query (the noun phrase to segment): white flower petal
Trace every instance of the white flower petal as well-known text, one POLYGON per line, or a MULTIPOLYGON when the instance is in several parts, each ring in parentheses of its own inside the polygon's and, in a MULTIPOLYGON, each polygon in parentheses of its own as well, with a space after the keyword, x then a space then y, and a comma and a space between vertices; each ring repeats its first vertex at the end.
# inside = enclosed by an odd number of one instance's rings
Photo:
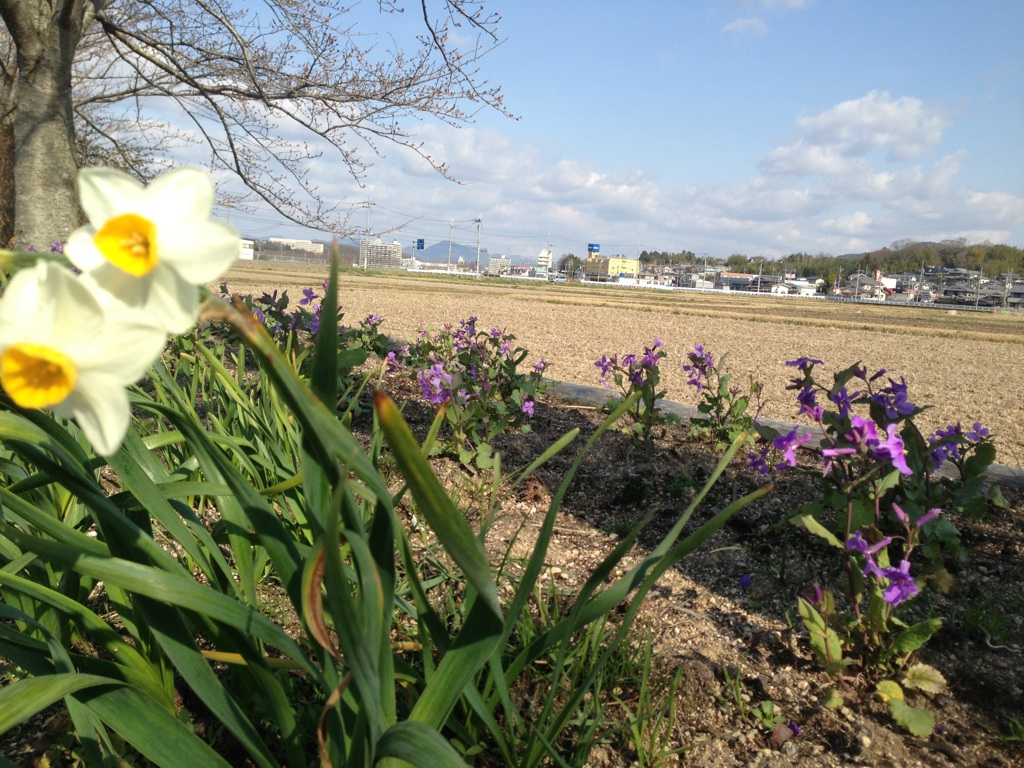
POLYGON ((165 172, 152 181, 145 190, 145 211, 151 215, 151 219, 159 225, 161 219, 173 221, 204 221, 208 219, 212 210, 215 190, 213 182, 209 174, 194 168, 184 167, 165 172))
POLYGON ((199 302, 199 290, 196 285, 181 278, 169 268, 158 268, 153 274, 149 286, 149 293, 145 303, 145 310, 162 323, 169 333, 178 334, 186 332, 196 324, 198 318, 199 302))
POLYGON ((124 437, 130 422, 130 406, 125 388, 112 375, 98 372, 81 373, 74 393, 53 410, 58 416, 74 418, 97 453, 103 456, 110 456, 117 451, 124 437))
POLYGON ((125 213, 138 211, 143 202, 144 187, 141 183, 124 173, 107 168, 87 168, 80 171, 79 178, 80 195, 82 207, 93 226, 99 228, 111 217, 125 213))
POLYGON ((67 352, 78 365, 81 376, 94 371, 109 375, 122 386, 126 386, 138 380, 156 361, 165 345, 166 335, 163 325, 147 314, 126 309, 121 311, 112 311, 106 315, 101 339, 65 348, 67 352))
POLYGON ((44 343, 56 349, 62 350, 77 337, 87 338, 95 336, 97 326, 102 323, 103 315, 99 304, 91 291, 66 269, 52 262, 40 260, 33 268, 21 270, 9 282, 0 306, 0 338, 6 344, 17 342, 44 343))
POLYGON ((220 222, 204 222, 187 227, 168 230, 159 230, 158 254, 172 264, 174 270, 185 279, 198 286, 214 280, 226 271, 239 257, 239 233, 228 225, 220 222))
POLYGON ((64 247, 64 253, 75 267, 86 272, 107 263, 107 259, 95 244, 94 238, 97 231, 95 227, 90 224, 79 228, 73 231, 64 247))

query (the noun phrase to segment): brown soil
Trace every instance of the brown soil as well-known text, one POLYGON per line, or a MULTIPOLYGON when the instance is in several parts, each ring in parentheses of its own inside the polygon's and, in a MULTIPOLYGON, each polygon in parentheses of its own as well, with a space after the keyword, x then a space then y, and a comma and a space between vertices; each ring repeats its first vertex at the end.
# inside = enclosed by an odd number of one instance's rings
MULTIPOLYGON (((825 694, 835 686, 811 654, 795 613, 796 595, 809 593, 817 582, 842 592, 841 562, 834 551, 783 520, 801 503, 817 496, 819 486, 810 473, 794 471, 778 476, 775 491, 743 510, 699 550, 663 576, 640 610, 634 642, 642 642, 648 630, 662 678, 684 669, 667 749, 687 748, 684 756, 661 763, 706 766, 1015 766, 1024 765, 1024 743, 999 739, 1013 719, 1024 721, 1024 499, 1017 490, 1006 489, 1012 508, 992 511, 982 522, 952 516, 962 533, 968 560, 947 559, 958 585, 946 596, 932 589, 914 603, 918 619, 931 615, 947 618, 944 627, 914 659, 937 667, 950 686, 939 696, 908 695, 908 702, 935 712, 937 729, 929 739, 915 739, 900 729, 868 688, 846 694, 845 705, 837 710, 824 707, 825 694), (798 737, 773 746, 770 731, 740 711, 728 679, 741 679, 741 705, 749 712, 767 701, 802 730, 798 737), (980 604, 1006 635, 997 643, 967 613, 980 604), (751 576, 746 589, 739 582, 744 573, 751 576)), ((618 570, 622 574, 664 536, 712 471, 718 459, 708 448, 685 441, 681 429, 666 427, 650 459, 624 433, 605 433, 585 460, 558 515, 542 581, 570 599, 616 543, 653 508, 658 512, 618 570)), ((495 443, 507 471, 523 467, 570 429, 580 428, 580 438, 506 497, 487 538, 494 560, 528 558, 535 546, 539 527, 554 494, 579 450, 603 418, 599 411, 550 397, 538 407, 530 433, 504 435, 495 443)), ((688 532, 736 498, 764 484, 762 477, 735 461, 688 525, 688 532)), ((589 766, 635 766, 636 752, 627 739, 613 735, 591 751, 589 766)), ((439 476, 462 490, 477 483, 455 461, 436 461, 439 476)), ((390 375, 384 387, 399 399, 416 396, 408 378, 390 375)), ((414 429, 425 434, 432 412, 418 404, 404 410, 414 429)))
MULTIPOLYGON (((702 294, 497 280, 411 278, 398 272, 380 277, 347 271, 340 277, 340 302, 351 325, 373 312, 384 318, 383 331, 397 338, 414 338, 423 324, 437 328, 476 315, 481 327, 496 326, 515 334, 534 360, 544 357, 552 364, 548 375, 559 380, 592 386, 598 384, 594 361, 612 353, 639 352, 657 336, 669 354, 661 370, 669 400, 696 405, 696 396, 681 370, 687 352, 700 342, 718 358, 727 355, 727 368, 744 384, 751 375, 765 384, 763 416, 791 420, 796 411, 792 392, 784 390, 792 371, 784 362, 804 355, 824 360, 821 379, 856 362, 907 379, 911 401, 929 407, 917 420, 922 429, 932 431, 951 423, 980 421, 994 432, 1001 464, 1024 468, 1024 405, 1018 386, 1024 367, 1024 313, 977 313, 964 311, 751 296, 702 294)), ((327 274, 325 270, 259 262, 237 266, 226 277, 231 291, 260 293, 271 285, 297 299, 303 287, 318 287, 327 274)))
MULTIPOLYGON (((1024 766, 1021 743, 998 738, 1024 717, 1024 504, 1017 491, 1007 489, 1011 510, 995 510, 983 521, 956 519, 969 559, 947 563, 959 584, 948 596, 931 590, 916 605, 948 620, 918 657, 941 671, 950 684, 945 694, 909 700, 936 713, 937 730, 930 739, 912 738, 892 721, 885 706, 869 694, 849 697, 840 710, 823 707, 823 695, 834 685, 811 655, 795 615, 795 597, 820 582, 841 590, 838 557, 807 534, 780 521, 819 490, 812 477, 794 472, 779 479, 775 491, 738 515, 705 546, 663 577, 640 611, 639 625, 649 629, 661 671, 685 668, 669 748, 687 747, 683 763, 712 766, 824 766, 854 764, 882 766, 1024 766), (748 711, 765 701, 801 727, 801 735, 773 749, 771 734, 741 713, 726 681, 741 678, 743 705, 748 711), (1003 641, 994 643, 977 621, 979 604, 985 617, 1005 628, 1003 641), (749 588, 739 586, 742 574, 751 574, 749 588)), ((475 314, 481 327, 492 325, 514 332, 533 360, 547 357, 557 380, 596 385, 594 361, 603 354, 640 350, 656 336, 667 346, 672 364, 662 366, 669 399, 697 403, 678 366, 695 341, 728 358, 731 372, 763 381, 769 402, 762 415, 790 420, 794 411, 784 361, 803 355, 825 359, 827 371, 858 362, 905 376, 914 400, 931 408, 918 420, 926 430, 979 419, 996 433, 1000 463, 1024 466, 1024 411, 1014 383, 1024 368, 1024 317, 738 296, 713 296, 493 281, 415 279, 347 273, 341 277, 340 300, 351 325, 373 312, 385 318, 384 330, 396 338, 414 338, 423 326, 438 328, 475 314)), ((559 515, 544 576, 553 587, 571 596, 621 536, 654 507, 659 511, 622 567, 629 567, 670 527, 714 467, 717 457, 669 428, 652 458, 645 460, 623 434, 606 434, 586 460, 559 515)), ((552 398, 539 406, 529 435, 507 435, 498 442, 505 468, 522 467, 572 427, 582 429, 575 446, 534 474, 504 502, 489 539, 494 556, 521 556, 533 550, 540 521, 577 450, 602 418, 596 411, 552 398)), ((323 272, 245 266, 228 275, 231 290, 243 292, 288 288, 291 296, 323 279, 323 272)), ((690 525, 697 525, 728 502, 765 482, 740 464, 730 469, 690 525)), ((637 756, 622 739, 594 747, 591 765, 630 765, 637 756)), ((438 471, 454 483, 466 482, 459 466, 439 461, 438 471)), ((407 381, 393 376, 388 386, 401 397, 414 395, 407 381)), ((430 410, 406 410, 410 417, 425 430, 430 410)))

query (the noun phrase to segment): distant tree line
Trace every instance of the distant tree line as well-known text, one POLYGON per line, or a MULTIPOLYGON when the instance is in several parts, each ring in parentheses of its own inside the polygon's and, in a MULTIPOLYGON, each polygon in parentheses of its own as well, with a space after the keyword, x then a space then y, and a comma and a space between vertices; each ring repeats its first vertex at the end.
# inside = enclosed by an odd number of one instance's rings
POLYGON ((640 254, 639 259, 642 265, 661 266, 669 266, 690 265, 695 264, 697 260, 695 254, 689 251, 685 251, 678 253, 674 253, 644 250, 640 254))
MULTIPOLYGON (((812 254, 801 252, 791 254, 771 263, 773 267, 779 265, 799 278, 825 277, 831 284, 839 274, 847 275, 858 271, 870 273, 877 269, 886 273, 917 272, 927 267, 959 268, 983 272, 986 276, 1009 273, 1024 274, 1024 249, 1008 245, 968 244, 964 238, 937 243, 902 240, 894 242, 891 246, 863 254, 834 256, 822 253, 812 254)), ((764 269, 766 260, 761 257, 750 258, 736 252, 723 261, 730 271, 752 274, 764 269)))

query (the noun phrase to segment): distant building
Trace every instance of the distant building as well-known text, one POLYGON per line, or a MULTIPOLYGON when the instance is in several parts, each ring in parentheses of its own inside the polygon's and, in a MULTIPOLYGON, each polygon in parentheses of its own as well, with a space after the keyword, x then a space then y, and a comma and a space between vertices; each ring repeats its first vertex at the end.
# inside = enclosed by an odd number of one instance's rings
POLYGON ((488 263, 487 274, 495 276, 508 273, 510 272, 512 265, 511 259, 503 257, 491 257, 488 263))
POLYGON ((312 254, 317 254, 322 255, 324 252, 324 243, 314 243, 310 240, 306 239, 300 239, 280 238, 270 237, 269 242, 280 245, 286 246, 294 250, 300 250, 312 254))
POLYGON ((253 240, 244 238, 241 238, 240 245, 239 260, 254 260, 254 248, 255 244, 253 240))
POLYGON ((397 240, 390 243, 384 243, 379 237, 373 240, 365 239, 360 242, 359 257, 359 266, 364 269, 401 269, 403 265, 403 255, 401 243, 397 240))
POLYGON ((615 281, 620 277, 631 278, 639 278, 640 264, 639 259, 632 259, 621 257, 604 257, 592 255, 583 262, 584 279, 606 282, 615 281))
POLYGON ((537 275, 545 275, 552 270, 554 256, 553 251, 549 248, 542 248, 537 258, 536 271, 537 275))

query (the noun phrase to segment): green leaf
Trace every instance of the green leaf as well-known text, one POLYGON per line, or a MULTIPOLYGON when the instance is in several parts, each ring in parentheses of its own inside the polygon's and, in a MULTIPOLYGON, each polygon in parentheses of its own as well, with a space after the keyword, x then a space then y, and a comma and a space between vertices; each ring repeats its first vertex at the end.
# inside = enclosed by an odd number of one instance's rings
POLYGON ((438 731, 422 723, 414 721, 403 721, 394 724, 383 734, 377 744, 376 755, 378 759, 388 757, 401 759, 415 766, 426 768, 465 768, 466 763, 438 731))
POLYGON ((946 687, 946 680, 938 670, 926 664, 919 663, 911 666, 907 671, 903 681, 907 687, 920 690, 934 694, 941 693, 946 687))
POLYGON ((327 405, 330 410, 334 410, 338 392, 338 346, 337 309, 338 305, 337 288, 338 257, 336 246, 332 252, 331 267, 325 292, 321 306, 321 316, 323 320, 319 328, 315 343, 310 384, 315 394, 327 405))
POLYGON ((100 676, 75 673, 64 673, 17 680, 4 686, 0 691, 0 734, 24 721, 70 694, 92 686, 108 685, 113 681, 100 676))
POLYGON ((421 511, 449 554, 462 569, 483 600, 497 617, 502 615, 487 556, 464 516, 460 513, 431 469, 394 402, 378 390, 375 396, 375 406, 379 421, 398 464, 421 511))
POLYGON ((837 709, 845 704, 843 697, 839 693, 837 689, 833 688, 827 691, 824 698, 823 706, 828 709, 837 709))
POLYGON ((817 610, 804 598, 798 596, 798 612, 809 634, 809 640, 812 650, 822 663, 828 674, 837 675, 848 662, 842 658, 842 646, 838 634, 830 628, 817 610))
POLYGON ((158 705, 150 698, 128 687, 119 687, 111 690, 91 689, 79 697, 107 726, 117 732, 152 763, 169 768, 184 766, 207 766, 211 768, 227 768, 230 764, 198 738, 191 727, 158 705))
POLYGON ((914 624, 893 638, 892 647, 893 652, 900 654, 910 653, 922 647, 942 625, 942 618, 932 618, 914 624))
POLYGON ((894 700, 903 700, 904 696, 902 689, 898 683, 892 680, 882 680, 876 686, 876 693, 881 697, 884 702, 890 702, 894 700))
POLYGON ((844 545, 838 539, 835 535, 810 514, 803 514, 796 517, 789 519, 792 524, 820 537, 833 546, 840 549, 844 549, 844 545))
POLYGON ((925 738, 931 735, 934 729, 934 714, 930 711, 909 706, 902 700, 894 699, 889 702, 890 710, 896 722, 911 734, 919 738, 925 738))

